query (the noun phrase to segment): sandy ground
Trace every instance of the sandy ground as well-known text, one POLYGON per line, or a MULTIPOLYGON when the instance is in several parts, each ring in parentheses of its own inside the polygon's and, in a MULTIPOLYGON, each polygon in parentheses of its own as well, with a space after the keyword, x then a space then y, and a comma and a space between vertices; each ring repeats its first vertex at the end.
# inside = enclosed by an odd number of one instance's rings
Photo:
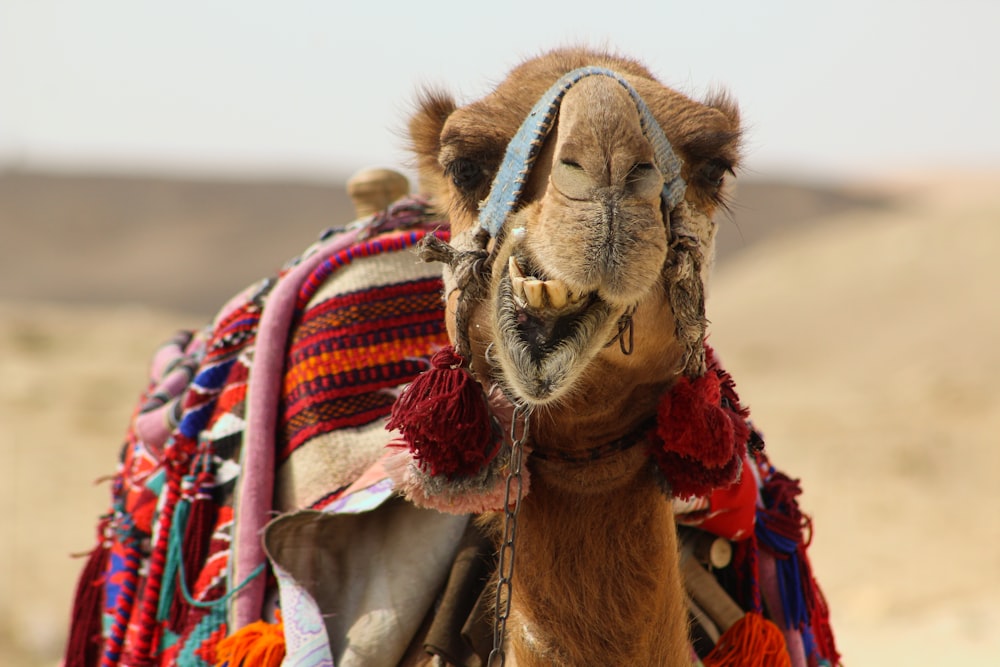
POLYGON ((68 620, 74 580, 84 561, 69 559, 70 554, 89 550, 94 545, 96 517, 109 507, 109 484, 93 482, 113 472, 130 412, 146 380, 145 371, 153 348, 192 317, 175 316, 139 308, 83 308, 2 304, 0 308, 0 450, 4 464, 0 471, 0 507, 4 508, 0 538, 0 665, 12 667, 54 664, 61 653, 68 620))
MULTIPOLYGON (((1000 389, 991 380, 1000 368, 1000 312, 994 292, 1000 283, 1000 174, 952 175, 944 177, 910 176, 857 190, 858 197, 883 202, 880 206, 846 210, 759 238, 719 263, 709 307, 714 343, 766 434, 773 462, 804 482, 803 504, 816 520, 812 563, 830 602, 837 637, 847 665, 993 665, 1000 650, 1000 493, 1000 389)), ((132 306, 57 305, 8 299, 0 302, 0 504, 5 510, 0 535, 0 665, 53 665, 61 652, 73 583, 82 562, 67 557, 92 546, 95 518, 107 506, 108 486, 91 482, 112 472, 123 430, 153 349, 177 328, 199 324, 205 317, 132 306)))

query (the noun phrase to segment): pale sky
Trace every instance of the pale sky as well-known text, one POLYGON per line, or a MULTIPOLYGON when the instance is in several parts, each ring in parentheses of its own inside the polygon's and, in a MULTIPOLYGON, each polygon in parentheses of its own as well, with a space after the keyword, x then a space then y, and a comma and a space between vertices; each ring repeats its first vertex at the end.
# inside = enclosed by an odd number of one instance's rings
POLYGON ((748 132, 746 166, 751 174, 849 177, 901 169, 1000 168, 1000 0, 900 0, 651 2, 578 0, 547 5, 540 0, 379 2, 344 3, 337 0, 177 0, 157 3, 139 0, 0 0, 0 166, 325 178, 370 165, 398 166, 406 159, 400 132, 419 84, 445 86, 467 101, 479 96, 523 58, 568 43, 606 44, 643 61, 666 83, 698 98, 714 87, 728 88, 740 102, 748 132))

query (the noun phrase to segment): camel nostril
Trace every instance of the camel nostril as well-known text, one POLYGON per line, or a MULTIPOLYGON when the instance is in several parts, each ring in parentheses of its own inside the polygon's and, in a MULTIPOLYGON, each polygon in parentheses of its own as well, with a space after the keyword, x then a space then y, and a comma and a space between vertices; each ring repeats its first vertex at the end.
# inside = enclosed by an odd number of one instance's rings
POLYGON ((554 167, 550 175, 550 180, 555 189, 568 199, 578 201, 584 201, 590 198, 595 184, 594 180, 578 162, 568 159, 561 159, 554 167))
POLYGON ((628 193, 642 200, 655 201, 660 197, 664 181, 662 174, 651 162, 639 162, 633 166, 626 177, 625 184, 628 193))
POLYGON ((640 162, 633 165, 629 172, 629 177, 638 177, 647 172, 655 168, 653 164, 649 162, 640 162))

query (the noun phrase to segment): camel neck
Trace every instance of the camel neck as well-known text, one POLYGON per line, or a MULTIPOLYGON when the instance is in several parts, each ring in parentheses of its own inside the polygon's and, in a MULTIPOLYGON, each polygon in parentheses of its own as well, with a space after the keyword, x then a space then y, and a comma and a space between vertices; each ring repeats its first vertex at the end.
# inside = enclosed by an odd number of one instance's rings
POLYGON ((628 483, 613 489, 574 491, 561 484, 551 484, 548 470, 533 477, 532 492, 525 499, 519 522, 510 639, 518 667, 549 665, 646 665, 659 667, 688 664, 687 619, 678 563, 675 528, 669 501, 661 492, 649 467, 644 465, 628 483))
POLYGON ((654 429, 656 422, 654 418, 650 417, 641 423, 629 433, 614 440, 582 450, 576 449, 563 449, 552 447, 542 447, 536 444, 532 445, 532 455, 534 459, 541 459, 546 461, 561 462, 571 465, 576 464, 591 464, 616 457, 621 453, 643 443, 647 443, 650 434, 654 429))

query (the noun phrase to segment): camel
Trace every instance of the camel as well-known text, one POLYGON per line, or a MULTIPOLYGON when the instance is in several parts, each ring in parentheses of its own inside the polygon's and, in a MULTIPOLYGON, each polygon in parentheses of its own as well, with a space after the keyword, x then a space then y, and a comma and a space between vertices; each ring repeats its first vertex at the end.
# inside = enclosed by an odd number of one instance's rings
MULTIPOLYGON (((741 131, 737 105, 723 93, 698 102, 661 84, 634 59, 571 47, 526 61, 484 98, 461 107, 443 91, 423 91, 408 125, 422 196, 382 203, 342 230, 329 232, 281 271, 233 298, 205 330, 182 332, 158 351, 126 438, 112 498, 78 588, 66 665, 173 664, 280 664, 287 646, 292 664, 374 665, 691 666, 696 643, 712 664, 806 665, 838 662, 826 611, 804 555, 806 520, 796 506, 797 483, 770 466, 730 378, 706 342, 705 293, 712 262, 717 212, 726 203, 726 180, 739 168, 741 131), (728 553, 713 565, 727 567, 731 540, 743 546, 727 590, 690 555, 709 542, 728 553), (498 560, 494 582, 484 589, 475 568, 485 534, 498 560), (462 637, 464 657, 448 664, 430 636, 462 637), (454 582, 475 602, 438 624, 454 582), (466 635, 478 623, 492 626, 492 652, 466 635)), ((364 186, 401 193, 397 181, 364 186)))
MULTIPOLYGON (((474 376, 489 389, 494 385, 531 412, 532 449, 582 454, 636 433, 655 412, 658 400, 680 376, 693 353, 687 341, 678 338, 666 266, 672 238, 662 196, 666 176, 643 129, 635 103, 622 83, 608 76, 588 76, 566 92, 555 123, 525 183, 523 199, 487 246, 493 268, 485 296, 460 313, 461 290, 453 286, 448 296, 448 328, 453 341, 467 336, 474 376), (631 353, 613 344, 623 318, 630 319, 631 353)), ((511 663, 523 667, 547 665, 689 665, 688 622, 672 508, 643 448, 637 446, 586 465, 531 457, 531 488, 518 517, 516 567, 508 626, 511 663)), ((644 67, 631 60, 583 50, 557 51, 519 66, 486 98, 460 108, 444 93, 426 93, 409 125, 423 190, 451 221, 453 239, 466 240, 478 233, 480 209, 508 144, 535 101, 563 74, 590 65, 621 73, 650 108, 681 162, 680 176, 687 185, 682 204, 689 210, 705 274, 714 245, 713 215, 724 200, 724 179, 738 167, 741 132, 736 104, 721 94, 700 104, 659 84, 644 67)))

